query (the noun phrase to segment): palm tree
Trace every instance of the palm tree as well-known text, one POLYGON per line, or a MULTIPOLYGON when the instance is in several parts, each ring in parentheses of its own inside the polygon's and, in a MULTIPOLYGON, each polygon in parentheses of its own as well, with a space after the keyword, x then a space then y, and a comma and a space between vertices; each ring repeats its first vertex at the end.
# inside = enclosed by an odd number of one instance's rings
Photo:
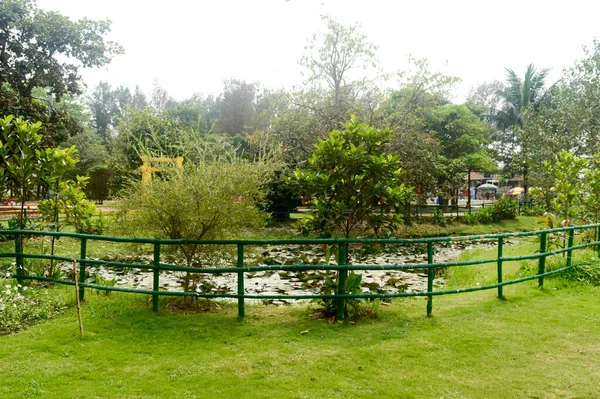
POLYGON ((528 172, 528 143, 522 132, 524 122, 523 117, 524 110, 531 109, 536 112, 548 91, 544 88, 549 69, 545 69, 537 70, 533 64, 529 64, 523 80, 511 69, 506 68, 507 75, 505 84, 503 89, 497 91, 496 95, 502 99, 502 107, 493 116, 493 120, 497 128, 507 134, 509 141, 518 151, 521 155, 521 161, 519 167, 522 172, 524 181, 525 201, 528 197, 528 182, 527 178, 528 172))

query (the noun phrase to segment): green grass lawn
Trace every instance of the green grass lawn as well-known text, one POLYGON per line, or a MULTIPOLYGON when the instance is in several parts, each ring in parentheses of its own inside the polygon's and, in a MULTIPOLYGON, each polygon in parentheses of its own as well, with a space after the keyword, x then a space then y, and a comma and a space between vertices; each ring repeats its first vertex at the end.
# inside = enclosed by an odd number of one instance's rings
MULTIPOLYGON (((175 311, 166 299, 161 301, 160 312, 153 313, 146 296, 114 293, 108 297, 88 290, 82 310, 86 336, 80 338, 72 287, 51 288, 70 295, 70 306, 62 316, 39 324, 19 333, 0 337, 0 398, 40 397, 45 398, 343 398, 600 398, 600 287, 567 281, 563 278, 546 278, 545 289, 539 290, 535 281, 504 287, 505 300, 496 299, 496 290, 434 297, 432 318, 426 318, 426 299, 399 299, 383 307, 378 319, 358 319, 355 324, 329 323, 315 317, 309 305, 302 304, 286 307, 247 305, 245 319, 239 322, 235 303, 220 302, 220 309, 202 312, 175 311)), ((448 289, 495 283, 496 264, 454 268, 448 271, 448 289)), ((531 239, 522 239, 504 247, 504 256, 532 253, 538 245, 531 239)), ((504 262, 504 280, 519 277, 536 263, 504 262)), ((495 247, 463 253, 462 259, 487 259, 496 257, 495 247)), ((98 246, 88 248, 99 253, 130 251, 131 247, 98 246)), ((60 251, 77 253, 76 241, 60 240, 60 251)), ((461 234, 481 234, 487 226, 466 226, 461 234)), ((520 218, 503 228, 511 231, 518 225, 525 226, 533 220, 520 218)), ((290 234, 284 229, 270 237, 290 234)))
MULTIPOLYGON (((425 317, 425 299, 398 300, 384 307, 380 318, 359 320, 354 324, 331 324, 311 316, 311 310, 303 305, 288 307, 248 306, 246 320, 237 321, 235 304, 221 303, 221 310, 188 314, 171 312, 163 300, 159 314, 152 313, 144 296, 117 294, 107 296, 88 293, 83 308, 85 336, 79 338, 76 313, 72 308, 59 318, 42 323, 22 332, 0 338, 0 397, 89 398, 502 398, 599 398, 600 372, 600 287, 567 282, 563 279, 547 278, 544 290, 538 290, 535 281, 504 288, 506 300, 496 299, 494 290, 434 298, 433 318, 425 317)), ((450 287, 494 280, 494 267, 482 266, 478 269, 457 268, 449 277, 450 287)), ((528 252, 534 244, 526 241, 505 248, 505 254, 528 252)), ((496 252, 494 248, 463 255, 472 258, 489 258, 496 252)), ((520 264, 506 264, 506 278, 519 273, 520 264)))

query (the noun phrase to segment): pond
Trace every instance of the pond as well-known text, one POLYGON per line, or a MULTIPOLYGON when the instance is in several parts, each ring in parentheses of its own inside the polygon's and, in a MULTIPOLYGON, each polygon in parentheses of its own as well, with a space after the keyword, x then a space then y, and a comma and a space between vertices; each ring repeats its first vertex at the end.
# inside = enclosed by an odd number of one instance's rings
MULTIPOLYGON (((327 275, 335 281, 336 271, 309 270, 296 272, 284 271, 264 271, 245 274, 245 293, 249 295, 314 295, 320 293, 327 275)), ((322 247, 313 245, 292 246, 270 246, 248 247, 245 258, 245 266, 268 265, 325 264, 328 259, 330 264, 335 264, 334 256, 328 257, 322 247)), ((427 269, 413 270, 368 270, 355 272, 362 274, 361 292, 368 293, 427 292, 427 269)), ((349 249, 349 264, 378 265, 427 264, 426 244, 393 244, 380 248, 376 251, 353 244, 349 249)), ((95 265, 86 267, 89 274, 87 282, 103 285, 151 290, 153 282, 153 274, 151 269, 118 269, 95 265)), ((201 273, 194 288, 196 292, 207 294, 237 293, 237 273, 201 273)), ((496 246, 496 240, 481 240, 477 242, 459 241, 434 244, 434 259, 435 263, 456 261, 463 252, 476 248, 488 248, 496 246)), ((160 288, 169 291, 183 291, 184 272, 160 271, 160 288)), ((236 257, 225 256, 201 263, 219 267, 234 266, 236 257)), ((433 287, 440 287, 446 284, 442 270, 437 269, 433 287)), ((253 300, 247 299, 248 302, 262 302, 276 304, 288 304, 294 300, 253 300)), ((136 256, 133 261, 137 263, 144 261, 151 263, 151 255, 141 257, 136 256)), ((132 261, 126 256, 111 260, 123 262, 132 261)), ((175 263, 172 259, 168 259, 168 263, 175 263)), ((511 245, 506 240, 504 245, 511 245)))

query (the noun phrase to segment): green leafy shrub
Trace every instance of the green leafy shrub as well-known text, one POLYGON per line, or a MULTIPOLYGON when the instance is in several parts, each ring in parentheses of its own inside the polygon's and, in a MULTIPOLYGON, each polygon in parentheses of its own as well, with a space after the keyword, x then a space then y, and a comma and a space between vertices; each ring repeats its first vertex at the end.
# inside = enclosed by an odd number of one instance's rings
POLYGON ((475 213, 465 213, 461 218, 462 223, 466 224, 471 225, 477 224, 478 222, 477 214, 475 213))
POLYGON ((385 152, 392 133, 389 129, 381 130, 360 122, 358 118, 352 116, 351 120, 344 125, 344 129, 331 131, 327 139, 319 141, 308 161, 307 169, 298 169, 285 179, 296 192, 314 198, 311 204, 312 222, 303 224, 302 229, 313 229, 326 236, 341 235, 348 238, 353 231, 360 229, 367 224, 377 236, 385 231, 395 232, 402 222, 402 209, 413 197, 413 190, 402 183, 402 174, 399 157, 385 152), (375 211, 378 205, 381 211, 378 215, 375 211), (397 210, 395 215, 390 210, 397 210))
POLYGON ((517 214, 517 210, 518 206, 515 200, 509 197, 504 197, 495 202, 492 207, 493 213, 494 221, 499 221, 508 219, 512 219, 516 218, 517 214))
POLYGON ((495 215, 493 207, 484 207, 477 211, 475 215, 476 217, 478 222, 484 224, 490 224, 496 222, 495 215))
MULTIPOLYGON (((368 317, 372 318, 380 316, 381 312, 380 304, 382 302, 378 299, 368 302, 363 299, 357 298, 347 298, 344 303, 344 310, 345 320, 363 317, 368 317)), ((322 299, 315 299, 311 302, 316 302, 320 307, 317 312, 322 316, 332 321, 337 313, 337 298, 324 298, 322 299)), ((362 275, 352 271, 347 275, 346 286, 346 293, 351 294, 361 294, 362 275)), ((324 295, 333 295, 337 293, 338 282, 337 277, 335 280, 329 276, 326 276, 325 280, 319 292, 324 295)))
POLYGON ((433 224, 436 224, 441 226, 445 226, 448 222, 448 217, 445 216, 443 212, 440 208, 436 208, 433 213, 432 216, 431 220, 433 224))

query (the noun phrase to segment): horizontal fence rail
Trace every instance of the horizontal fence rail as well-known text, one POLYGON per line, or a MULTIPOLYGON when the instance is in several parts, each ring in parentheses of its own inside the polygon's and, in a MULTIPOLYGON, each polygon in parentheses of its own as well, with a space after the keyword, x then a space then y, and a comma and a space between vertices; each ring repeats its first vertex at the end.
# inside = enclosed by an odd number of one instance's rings
POLYGON ((323 239, 232 240, 182 240, 116 237, 74 233, 25 230, 0 230, 0 236, 14 240, 15 252, 0 253, 0 258, 15 258, 16 274, 11 276, 21 283, 26 280, 35 280, 75 286, 75 281, 41 276, 28 275, 24 265, 24 259, 43 259, 67 262, 77 262, 79 266, 78 281, 80 301, 84 299, 85 288, 98 290, 144 294, 152 296, 153 311, 159 311, 159 296, 174 296, 204 298, 228 298, 238 300, 238 317, 245 317, 245 299, 333 299, 336 304, 336 318, 340 320, 344 318, 345 300, 359 298, 365 299, 411 297, 427 297, 427 316, 433 313, 433 296, 497 289, 497 296, 502 299, 504 286, 537 279, 539 288, 543 286, 544 277, 564 272, 573 268, 572 251, 593 247, 600 253, 600 223, 527 232, 409 239, 345 239, 341 238, 323 239), (337 288, 334 294, 289 295, 285 294, 247 294, 245 287, 246 273, 255 273, 262 271, 337 271, 337 288), (337 264, 309 264, 245 266, 245 248, 259 245, 337 245, 337 264), (352 271, 374 271, 380 270, 427 270, 427 290, 423 292, 357 293, 346 293, 347 274, 352 271), (404 245, 417 244, 426 244, 427 264, 364 265, 347 263, 349 247, 354 244, 404 245), (237 256, 231 267, 190 267, 161 262, 161 247, 191 244, 237 246, 237 256), (237 293, 209 293, 160 290, 160 271, 211 274, 233 273, 237 275, 237 293), (466 267, 484 264, 497 264, 497 283, 481 286, 434 291, 433 285, 436 268, 466 267), (129 268, 153 270, 152 290, 85 283, 86 267, 99 264, 105 267, 129 268), (91 259, 87 259, 87 245, 90 240, 120 243, 147 244, 153 246, 153 254, 151 263, 133 263, 91 259), (476 241, 480 240, 497 240, 497 254, 495 258, 465 261, 434 262, 434 244, 461 241, 476 241), (23 248, 24 238, 33 236, 67 237, 79 240, 80 246, 79 257, 24 253, 23 248), (503 256, 504 239, 538 236, 540 245, 536 253, 519 256, 503 256), (507 281, 503 281, 503 263, 508 261, 538 260, 537 274, 507 281), (566 253, 566 266, 556 270, 546 271, 545 266, 547 257, 566 253), (566 244, 564 248, 548 250, 548 235, 563 233, 566 244), (574 240, 575 232, 589 229, 595 239, 575 245, 574 240))

